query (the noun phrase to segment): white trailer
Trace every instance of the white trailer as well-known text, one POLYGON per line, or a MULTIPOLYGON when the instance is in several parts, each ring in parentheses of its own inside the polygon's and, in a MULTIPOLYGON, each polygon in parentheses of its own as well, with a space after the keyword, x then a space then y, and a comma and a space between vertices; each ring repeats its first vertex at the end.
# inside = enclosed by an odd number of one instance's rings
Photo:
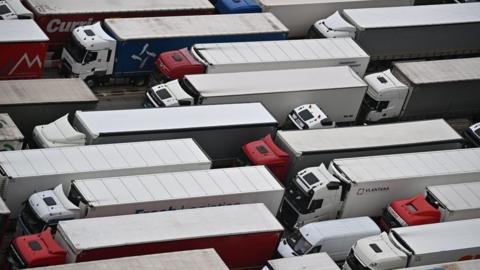
POLYGON ((430 264, 463 260, 472 258, 480 253, 480 219, 466 220, 432 224, 405 227, 392 229, 388 235, 385 231, 380 235, 364 238, 356 242, 343 267, 344 270, 354 270, 367 269, 386 270, 426 265, 430 264))
MULTIPOLYGON (((240 152, 241 146, 251 140, 257 139, 268 134, 276 133, 277 121, 261 103, 243 103, 241 104, 227 104, 203 106, 172 107, 166 108, 138 109, 102 111, 76 111, 73 121, 73 127, 78 131, 86 135, 86 144, 97 144, 180 138, 194 138, 199 144, 214 161, 229 161, 236 158, 240 152)), ((51 133, 45 132, 39 132, 37 137, 43 137, 43 141, 50 141, 51 133)))
POLYGON ((336 159, 331 162, 328 169, 323 165, 313 168, 308 168, 298 173, 284 194, 291 194, 287 200, 283 200, 278 216, 281 221, 289 226, 294 226, 298 222, 307 222, 330 219, 363 216, 377 217, 381 216, 383 209, 393 200, 412 197, 418 193, 424 191, 427 186, 436 185, 475 182, 480 178, 480 149, 473 148, 469 149, 462 149, 364 157, 336 159))
POLYGON ((186 48, 162 53, 157 60, 157 67, 160 72, 158 80, 169 79, 181 79, 184 75, 202 73, 216 73, 290 69, 346 65, 350 66, 358 75, 363 77, 369 62, 369 57, 351 38, 341 38, 337 39, 310 39, 288 40, 218 43, 212 43, 194 44, 190 50, 186 48))
MULTIPOLYGON (((438 264, 422 266, 407 268, 397 269, 400 270, 476 270, 480 269, 480 259, 477 259, 473 260, 469 259, 470 260, 462 261, 455 261, 438 264)), ((476 258, 480 257, 476 256, 476 258)))
POLYGON ((0 191, 15 218, 20 211, 23 203, 32 193, 53 188, 60 184, 68 184, 71 180, 98 177, 106 177, 193 170, 210 168, 211 162, 209 158, 197 144, 191 139, 179 139, 173 140, 112 144, 93 146, 84 146, 0 152, 0 179, 1 187, 0 191))
POLYGON ((179 270, 189 270, 193 269, 200 270, 228 270, 227 266, 224 263, 214 249, 197 249, 199 250, 194 250, 164 253, 151 255, 135 256, 106 260, 101 260, 90 262, 60 265, 43 267, 29 268, 31 270, 96 270, 100 269, 111 270, 129 269, 142 270, 150 270, 154 269, 159 270, 168 270, 172 269, 179 270))
POLYGON ((24 142, 24 137, 9 115, 5 113, 0 113, 0 151, 22 150, 24 142))
POLYGON ((296 270, 300 269, 305 270, 340 270, 336 263, 331 259, 327 253, 317 253, 315 254, 310 254, 302 256, 285 258, 277 259, 273 260, 269 260, 267 266, 263 267, 262 270, 296 270))
POLYGON ((348 66, 332 67, 245 72, 188 75, 181 79, 165 84, 164 88, 171 92, 185 92, 193 98, 195 104, 218 104, 248 102, 261 102, 272 114, 279 123, 284 122, 291 111, 298 106, 308 103, 317 103, 324 110, 331 120, 339 123, 355 121, 363 98, 367 89, 366 83, 348 66))
POLYGON ((316 21, 329 16, 333 13, 338 10, 356 8, 367 8, 380 7, 401 6, 414 5, 414 0, 337 0, 258 0, 260 6, 264 12, 270 12, 273 14, 290 30, 289 37, 305 37, 309 29, 316 21))
POLYGON ((263 166, 249 166, 244 167, 209 170, 203 170, 143 175, 78 180, 74 180, 70 186, 58 185, 55 189, 36 193, 30 196, 23 211, 19 218, 20 230, 26 234, 37 233, 64 220, 132 214, 227 205, 254 203, 264 203, 272 214, 276 214, 283 196, 284 190, 273 175, 263 166))

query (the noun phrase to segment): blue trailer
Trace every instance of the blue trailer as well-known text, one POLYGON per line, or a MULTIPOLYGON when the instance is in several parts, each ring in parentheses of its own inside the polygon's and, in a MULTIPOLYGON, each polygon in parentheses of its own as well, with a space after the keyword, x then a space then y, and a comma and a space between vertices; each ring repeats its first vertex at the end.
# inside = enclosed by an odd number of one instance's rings
POLYGON ((238 14, 165 17, 107 19, 102 23, 78 27, 73 31, 71 40, 62 52, 62 70, 69 76, 79 77, 85 80, 89 86, 113 82, 129 82, 142 85, 153 70, 157 55, 163 52, 191 46, 196 43, 208 43, 246 41, 282 40, 287 38, 288 30, 275 16, 269 13, 252 13, 250 14, 238 14))

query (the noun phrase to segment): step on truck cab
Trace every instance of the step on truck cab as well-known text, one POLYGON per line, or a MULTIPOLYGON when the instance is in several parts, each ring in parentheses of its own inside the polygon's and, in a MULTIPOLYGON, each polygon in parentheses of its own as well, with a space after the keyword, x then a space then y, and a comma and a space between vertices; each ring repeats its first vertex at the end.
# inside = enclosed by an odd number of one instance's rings
POLYGON ((263 166, 244 167, 209 170, 203 170, 153 174, 138 175, 122 177, 75 180, 69 185, 59 185, 52 190, 38 192, 31 195, 19 217, 21 226, 17 231, 26 234, 38 233, 49 226, 54 229, 59 222, 65 220, 122 215, 155 212, 204 207, 253 203, 264 203, 269 210, 275 215, 279 208, 284 192, 283 188, 272 174, 263 166))
POLYGON ((317 166, 322 163, 327 164, 334 159, 338 158, 395 153, 405 152, 426 151, 457 148, 463 148, 464 139, 454 131, 443 119, 434 120, 407 122, 378 125, 346 127, 334 129, 329 129, 278 131, 274 140, 267 137, 249 143, 243 146, 243 152, 251 164, 264 165, 270 168, 278 178, 287 184, 299 171, 309 167, 317 166))
POLYGON ((392 228, 443 222, 476 218, 480 218, 480 199, 477 194, 480 194, 480 182, 472 182, 470 183, 463 183, 446 185, 430 186, 426 187, 425 194, 419 194, 413 198, 397 200, 390 203, 383 213, 381 223, 385 230, 392 228))
POLYGON ((59 223, 54 237, 47 230, 39 234, 16 237, 9 248, 9 255, 6 260, 10 265, 18 265, 22 268, 44 266, 67 263, 73 263, 159 253, 208 248, 214 248, 225 263, 231 269, 240 269, 260 267, 264 266, 273 255, 283 232, 283 228, 268 209, 262 204, 235 205, 189 209, 151 213, 63 221, 59 223))
POLYGON ((360 47, 370 55, 372 61, 388 61, 404 59, 429 58, 451 56, 473 55, 480 53, 480 36, 475 34, 480 24, 480 3, 471 3, 467 5, 454 4, 389 7, 349 9, 338 10, 330 16, 316 22, 311 29, 309 35, 316 38, 321 37, 329 38, 350 37, 354 39, 360 47), (389 42, 396 39, 395 43, 389 42))
POLYGON ((180 79, 189 74, 237 72, 269 70, 307 68, 346 65, 351 67, 359 76, 363 77, 369 62, 369 57, 351 38, 341 38, 337 39, 310 39, 240 42, 224 43, 206 43, 193 45, 190 49, 186 48, 161 53, 156 60, 156 67, 154 74, 158 82, 175 79, 180 79))
POLYGON ((72 38, 62 52, 62 71, 67 76, 79 77, 92 86, 101 83, 106 84, 111 82, 133 82, 137 84, 144 83, 154 68, 154 61, 159 53, 191 46, 196 43, 245 41, 286 39, 288 31, 272 14, 265 13, 249 14, 180 16, 137 18, 120 18, 110 19, 90 25, 77 27, 72 33, 72 38), (221 25, 226 27, 217 27, 221 25))
POLYGON ((470 259, 480 254, 480 219, 470 219, 468 220, 456 221, 399 228, 392 229, 388 234, 384 232, 378 235, 365 238, 358 240, 352 248, 343 267, 343 270, 386 270, 403 268, 470 259))

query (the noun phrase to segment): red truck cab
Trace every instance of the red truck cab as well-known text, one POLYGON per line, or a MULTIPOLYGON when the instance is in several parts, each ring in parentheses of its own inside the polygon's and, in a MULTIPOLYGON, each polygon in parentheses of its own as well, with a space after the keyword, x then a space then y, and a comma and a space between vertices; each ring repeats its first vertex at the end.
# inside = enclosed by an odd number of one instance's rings
POLYGON ((29 268, 62 264, 66 263, 66 258, 67 252, 54 240, 50 229, 49 229, 37 234, 15 237, 8 249, 5 257, 4 270, 11 269, 18 269, 29 268))
POLYGON ((184 48, 179 50, 168 51, 160 54, 157 58, 155 62, 156 69, 155 73, 157 73, 155 79, 159 82, 183 78, 183 76, 191 74, 200 74, 205 73, 206 69, 204 65, 193 57, 187 48, 184 48))
POLYGON ((417 196, 407 199, 393 201, 384 212, 381 219, 381 227, 387 231, 395 227, 401 227, 436 223, 440 222, 441 214, 437 208, 428 202, 423 194, 418 194, 417 196))
POLYGON ((288 171, 289 159, 289 155, 275 144, 270 134, 265 137, 259 140, 255 141, 245 144, 242 148, 243 153, 250 164, 255 165, 263 165, 269 168, 272 173, 284 184, 285 184, 286 179, 288 171))

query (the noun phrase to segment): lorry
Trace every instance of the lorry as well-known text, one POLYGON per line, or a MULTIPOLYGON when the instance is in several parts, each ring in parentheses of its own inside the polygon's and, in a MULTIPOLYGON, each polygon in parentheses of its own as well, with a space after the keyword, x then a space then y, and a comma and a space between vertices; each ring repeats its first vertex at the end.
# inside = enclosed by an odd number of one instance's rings
POLYGON ((465 220, 406 227, 392 229, 388 234, 384 232, 378 235, 364 238, 357 241, 353 247, 343 267, 343 270, 356 270, 365 269, 386 270, 418 266, 446 262, 457 261, 466 259, 480 255, 480 219, 465 220))
POLYGON ((464 183, 445 185, 431 186, 427 186, 424 194, 419 194, 412 198, 396 200, 390 203, 382 214, 381 225, 386 230, 395 227, 401 227, 435 223, 452 221, 476 218, 480 218, 480 199, 477 194, 480 194, 480 182, 472 182, 470 183, 464 183))
MULTIPOLYGON (((146 93, 147 100, 153 105, 169 105, 167 95, 177 100, 185 96, 189 96, 190 104, 220 104, 250 102, 261 102, 271 113, 279 123, 284 122, 291 111, 296 107, 309 102, 317 103, 322 108, 332 121, 339 123, 351 123, 355 121, 360 108, 362 99, 367 89, 366 83, 348 66, 274 70, 209 74, 186 75, 183 79, 173 81, 148 89, 146 93)), ((187 99, 183 98, 184 104, 187 99)))
POLYGON ((369 57, 351 38, 341 38, 337 39, 311 39, 243 42, 194 44, 191 49, 185 48, 178 50, 169 51, 159 54, 155 62, 156 67, 152 73, 157 82, 175 79, 181 79, 184 75, 194 74, 236 72, 270 70, 284 69, 305 68, 346 65, 350 66, 359 76, 363 77, 369 62, 369 57))
POLYGON ((72 0, 68 1, 60 0, 23 0, 25 4, 34 14, 35 20, 50 39, 50 51, 60 51, 67 43, 72 31, 77 27, 91 24, 109 18, 168 16, 211 14, 214 13, 214 6, 207 0, 147 0, 125 1, 97 0, 72 0))
POLYGON ((480 36, 475 34, 480 25, 480 3, 471 3, 467 5, 461 4, 450 4, 392 7, 353 9, 346 9, 337 11, 330 16, 315 23, 308 34, 313 37, 324 37, 328 38, 351 37, 370 55, 372 61, 383 61, 388 62, 392 60, 460 56, 478 54, 480 50, 480 36))
MULTIPOLYGON (((193 106, 141 109, 94 111, 76 111, 70 129, 74 129, 86 136, 83 143, 88 145, 161 139, 184 138, 194 138, 205 151, 217 164, 226 161, 235 160, 241 150, 241 146, 248 142, 276 132, 277 126, 277 121, 261 103, 242 103, 238 104, 228 104, 193 106)), ((58 134, 54 131, 57 126, 70 126, 69 121, 63 125, 49 125, 36 127, 34 132, 37 143, 43 146, 49 146, 49 141, 58 134)), ((61 119, 61 121, 68 121, 66 117, 61 119)))
POLYGON ((471 260, 473 259, 470 259, 462 261, 448 262, 439 264, 422 266, 407 268, 403 268, 398 270, 453 270, 471 270, 480 269, 480 256, 475 256, 478 258, 471 260))
POLYGON ((321 252, 327 253, 335 262, 340 263, 344 262, 352 246, 356 241, 365 237, 377 235, 381 233, 381 231, 377 224, 369 217, 358 217, 354 218, 349 218, 311 223, 307 224, 296 230, 291 234, 281 240, 277 250, 281 256, 286 257, 303 256, 307 254, 313 254, 321 252))
POLYGON ((0 151, 22 150, 24 143, 24 137, 9 115, 5 113, 0 113, 0 151))
POLYGON ((305 38, 309 29, 316 21, 327 17, 338 10, 347 9, 358 8, 402 6, 414 5, 414 0, 391 0, 387 1, 379 0, 313 0, 246 0, 242 1, 234 0, 217 0, 216 7, 221 13, 266 12, 271 12, 290 30, 289 34, 290 38, 305 38))
POLYGON ((36 79, 42 76, 46 53, 48 46, 48 38, 36 23, 32 20, 0 20, 0 50, 3 52, 0 55, 0 80, 11 79, 36 79))
POLYGON ((33 19, 33 13, 29 10, 22 4, 21 0, 0 0, 0 20, 5 20, 26 19, 33 19))
POLYGON ((275 249, 283 232, 283 228, 267 208, 262 204, 244 204, 150 213, 63 221, 58 224, 57 231, 54 238, 49 230, 38 234, 23 236, 15 238, 9 248, 9 254, 15 254, 6 261, 15 261, 11 265, 21 265, 25 267, 33 267, 67 263, 74 263, 105 259, 187 250, 209 248, 214 248, 229 269, 262 267, 274 255, 275 249))
POLYGON ((224 263, 214 249, 199 249, 197 250, 193 250, 174 252, 170 252, 150 255, 136 256, 106 260, 101 260, 89 262, 70 264, 52 266, 40 267, 34 269, 39 270, 87 270, 110 269, 125 269, 148 270, 152 270, 152 268, 162 270, 170 269, 185 270, 197 269, 198 270, 228 270, 227 266, 224 263))
MULTIPOLYGON (((31 194, 53 188, 60 184, 67 184, 74 179, 86 179, 84 178, 123 176, 153 173, 183 171, 187 170, 208 169, 211 165, 210 159, 192 139, 179 139, 175 140, 153 141, 99 145, 11 151, 0 152, 0 193, 8 205, 12 213, 12 217, 16 218, 22 207, 22 202, 26 201, 31 194)), ((50 204, 51 199, 44 202, 50 204)))
POLYGON ((150 73, 154 68, 155 59, 159 53, 191 46, 196 43, 272 40, 286 39, 289 30, 270 13, 256 13, 252 14, 206 15, 138 18, 123 18, 107 19, 102 23, 98 22, 92 25, 78 27, 73 31, 70 41, 62 51, 62 72, 67 76, 81 77, 91 86, 102 84, 131 82, 141 86, 147 81, 150 73))
POLYGON ((75 180, 69 185, 60 184, 52 190, 43 191, 32 194, 26 202, 17 222, 18 231, 27 234, 38 233, 50 227, 55 228, 59 221, 74 219, 133 214, 226 205, 253 203, 264 203, 272 214, 276 214, 283 196, 284 190, 273 175, 263 166, 250 166, 246 167, 189 171, 141 175, 75 180))
MULTIPOLYGON (((439 117, 450 118, 477 118, 480 114, 480 95, 477 90, 480 86, 480 57, 469 58, 427 61, 397 62, 393 64, 392 70, 367 75, 364 79, 369 86, 359 114, 359 119, 363 119, 368 122, 374 122, 396 120, 408 120, 439 117)), ((469 6, 474 4, 464 4, 469 6)), ((478 44, 480 49, 480 39, 478 44)))
POLYGON ((316 253, 314 254, 310 254, 299 257, 280 258, 280 259, 269 260, 266 266, 263 267, 262 270, 294 270, 298 269, 307 270, 340 270, 336 263, 325 253, 316 253))
MULTIPOLYGON (((78 110, 94 110, 99 100, 81 79, 37 79, 35 80, 12 80, 0 81, 0 112, 8 113, 28 142, 32 141, 32 131, 35 126, 48 122, 51 122, 63 115, 78 110)), ((26 20, 17 20, 20 21, 28 21, 26 20)))
POLYGON ((311 167, 299 172, 285 189, 285 196, 280 207, 277 217, 286 227, 297 227, 310 222, 340 218, 356 217, 361 216, 380 217, 386 205, 393 200, 410 197, 422 192, 428 186, 472 182, 478 181, 480 174, 480 159, 476 158, 480 155, 480 149, 470 148, 426 152, 422 152, 363 157, 336 159, 331 162, 328 168, 323 164, 317 167, 311 167))
POLYGON ((249 142, 243 146, 243 153, 247 163, 266 166, 280 179, 286 184, 300 171, 308 167, 317 166, 323 163, 327 164, 334 159, 341 158, 411 152, 461 148, 464 144, 464 139, 442 119, 406 122, 377 125, 357 126, 328 129, 300 130, 281 130, 277 132, 275 139, 268 136, 258 140, 249 142))

